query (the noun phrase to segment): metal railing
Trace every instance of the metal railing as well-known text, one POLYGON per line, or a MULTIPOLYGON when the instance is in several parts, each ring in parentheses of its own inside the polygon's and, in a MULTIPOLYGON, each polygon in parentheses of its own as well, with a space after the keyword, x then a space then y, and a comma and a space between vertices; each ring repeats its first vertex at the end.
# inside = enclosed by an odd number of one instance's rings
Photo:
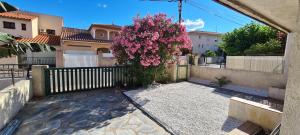
POLYGON ((271 135, 279 135, 280 134, 280 130, 281 124, 278 124, 275 128, 270 134, 271 135))
POLYGON ((56 63, 56 58, 54 57, 22 57, 22 59, 21 63, 23 64, 38 65, 55 65, 56 63))
POLYGON ((0 79, 7 78, 29 78, 31 75, 31 65, 25 64, 0 64, 0 79))

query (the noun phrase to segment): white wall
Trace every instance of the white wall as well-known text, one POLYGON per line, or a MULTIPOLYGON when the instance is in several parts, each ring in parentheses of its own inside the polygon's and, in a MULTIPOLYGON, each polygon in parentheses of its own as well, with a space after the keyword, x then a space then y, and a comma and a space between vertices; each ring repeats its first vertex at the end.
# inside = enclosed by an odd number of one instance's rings
POLYGON ((32 96, 32 92, 30 80, 21 80, 14 85, 16 86, 9 86, 0 91, 0 129, 2 129, 9 121, 13 119, 15 115, 19 112, 19 110, 23 108, 26 103, 30 100, 32 96))
POLYGON ((60 35, 62 31, 63 23, 63 18, 61 17, 48 15, 42 14, 37 14, 39 18, 39 24, 38 22, 39 27, 37 28, 42 29, 50 29, 55 30, 55 34, 58 35, 60 35))
POLYGON ((265 72, 278 73, 283 73, 283 69, 284 63, 283 56, 227 56, 226 61, 226 68, 229 69, 235 69, 253 71, 265 72))
POLYGON ((30 20, 26 20, 12 19, 8 18, 0 17, 0 32, 2 32, 10 34, 18 37, 21 36, 27 38, 32 38, 36 36, 38 31, 37 32, 37 28, 38 26, 36 25, 38 21, 38 18, 37 18, 30 20), (16 23, 15 24, 15 29, 9 29, 3 28, 3 21, 12 22, 16 23), (26 31, 25 31, 21 29, 21 25, 22 23, 26 24, 26 31))
POLYGON ((199 34, 189 34, 189 36, 192 41, 193 50, 192 51, 193 53, 201 55, 201 54, 205 53, 206 50, 217 51, 218 49, 218 44, 221 40, 220 36, 216 35, 199 34), (200 36, 201 38, 198 37, 200 36))

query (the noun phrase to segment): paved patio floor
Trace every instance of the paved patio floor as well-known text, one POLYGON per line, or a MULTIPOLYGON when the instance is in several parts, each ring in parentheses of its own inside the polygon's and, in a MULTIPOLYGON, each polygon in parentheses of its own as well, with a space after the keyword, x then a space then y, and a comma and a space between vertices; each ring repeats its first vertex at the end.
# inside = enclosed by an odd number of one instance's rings
POLYGON ((22 123, 15 134, 22 135, 55 134, 59 135, 64 134, 101 135, 167 135, 168 133, 131 104, 120 92, 113 90, 95 90, 95 91, 61 94, 45 98, 41 100, 35 100, 28 103, 18 114, 15 118, 22 120, 22 123))

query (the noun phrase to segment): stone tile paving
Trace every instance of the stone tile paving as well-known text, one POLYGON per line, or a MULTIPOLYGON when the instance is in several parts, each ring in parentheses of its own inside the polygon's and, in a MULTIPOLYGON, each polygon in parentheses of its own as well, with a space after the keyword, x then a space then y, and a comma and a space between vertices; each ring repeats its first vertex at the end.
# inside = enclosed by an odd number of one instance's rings
POLYGON ((97 90, 95 91, 91 91, 74 93, 70 93, 52 96, 44 99, 31 101, 18 114, 15 118, 22 120, 22 125, 17 129, 16 135, 21 135, 58 134, 56 135, 65 134, 92 135, 167 135, 168 133, 131 104, 120 92, 113 90, 97 90))

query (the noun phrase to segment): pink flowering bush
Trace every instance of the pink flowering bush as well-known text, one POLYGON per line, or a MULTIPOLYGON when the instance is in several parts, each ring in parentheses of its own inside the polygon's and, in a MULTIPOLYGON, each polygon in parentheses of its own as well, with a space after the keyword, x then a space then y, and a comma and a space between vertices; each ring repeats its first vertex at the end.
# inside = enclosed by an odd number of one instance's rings
POLYGON ((128 64, 132 65, 135 69, 135 73, 138 74, 137 77, 146 76, 150 79, 145 83, 148 83, 156 79, 158 74, 160 74, 164 71, 165 63, 170 62, 174 62, 176 56, 181 55, 183 50, 191 50, 191 42, 184 26, 177 23, 173 23, 171 19, 164 14, 156 14, 158 15, 151 16, 149 15, 144 18, 135 17, 133 25, 123 27, 119 35, 115 37, 112 48, 114 56, 117 58, 119 64, 128 64), (139 73, 138 71, 142 71, 139 73))

